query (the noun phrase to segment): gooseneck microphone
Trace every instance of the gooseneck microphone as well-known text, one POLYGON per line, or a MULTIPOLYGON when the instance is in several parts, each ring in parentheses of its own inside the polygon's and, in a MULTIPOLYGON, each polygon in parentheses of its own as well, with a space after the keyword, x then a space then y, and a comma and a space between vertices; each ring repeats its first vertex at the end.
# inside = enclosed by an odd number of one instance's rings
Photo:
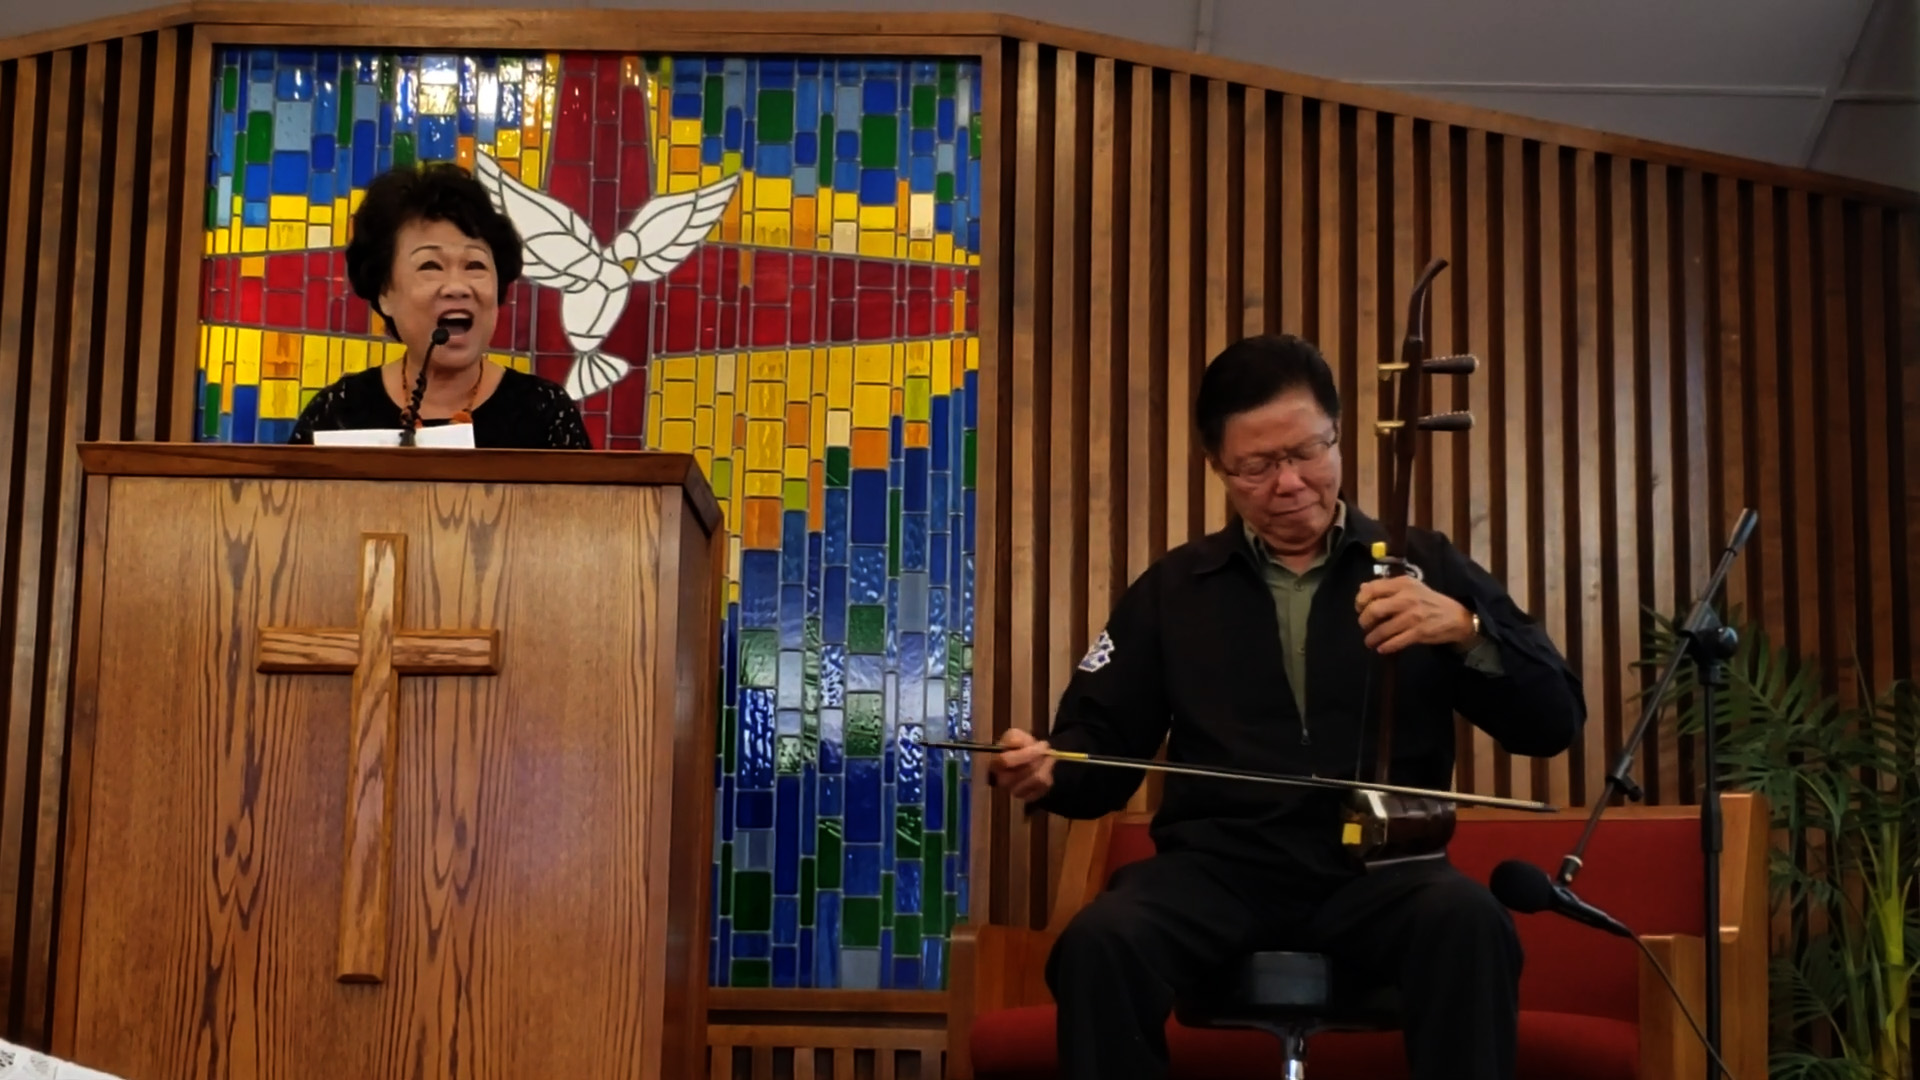
POLYGON ((1637 936, 1620 922, 1576 896, 1568 887, 1556 883, 1539 867, 1520 860, 1507 860, 1496 866, 1489 879, 1490 890, 1502 904, 1513 910, 1525 913, 1552 912, 1594 928, 1632 940, 1637 936))
POLYGON ((429 346, 422 360, 422 364, 411 393, 410 404, 402 424, 400 435, 401 446, 411 447, 416 445, 415 436, 427 378, 428 364, 435 347, 446 343, 449 338, 449 331, 443 326, 438 326, 432 333, 429 346))

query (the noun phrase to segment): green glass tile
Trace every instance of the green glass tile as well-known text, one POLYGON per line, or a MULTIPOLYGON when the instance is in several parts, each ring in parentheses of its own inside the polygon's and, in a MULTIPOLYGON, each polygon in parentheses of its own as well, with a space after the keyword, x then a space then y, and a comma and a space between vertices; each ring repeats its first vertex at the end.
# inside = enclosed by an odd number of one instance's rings
POLYGON ((410 165, 415 161, 415 139, 411 133, 401 132, 395 132, 393 136, 392 155, 392 161, 395 167, 410 165))
POLYGON ((930 422, 931 379, 927 376, 914 375, 906 377, 903 396, 904 420, 911 422, 930 422))
POLYGON ((957 633, 948 636, 948 649, 946 673, 946 679, 950 685, 958 685, 965 670, 963 659, 964 655, 964 642, 957 633))
POLYGON ((922 916, 915 914, 899 914, 894 917, 892 944, 894 957, 916 957, 920 955, 922 928, 922 916))
POLYGON ((717 499, 724 500, 731 496, 732 460, 725 458, 716 458, 712 464, 709 482, 717 499))
POLYGON ((202 428, 203 436, 207 438, 216 438, 219 433, 219 425, 222 397, 222 385, 216 382, 209 381, 203 388, 203 400, 201 404, 202 428))
POLYGON ((843 902, 841 944, 847 948, 876 948, 879 944, 881 900, 870 897, 847 897, 843 902))
POLYGON ((964 433, 964 453, 963 488, 974 491, 977 487, 976 480, 976 462, 977 446, 976 431, 969 430, 964 433))
POLYGON ((805 512, 809 507, 809 482, 804 479, 788 479, 783 482, 783 510, 805 512))
POLYGON ((948 203, 954 201, 955 179, 952 173, 943 172, 936 175, 935 193, 936 201, 942 203, 948 203))
POLYGON ((733 959, 730 977, 730 985, 734 987, 753 988, 768 988, 771 984, 770 961, 765 959, 733 959))
POLYGON ((936 116, 935 95, 934 88, 930 85, 921 84, 913 87, 911 93, 911 122, 914 127, 930 129, 935 126, 936 116))
POLYGON ((826 451, 825 470, 825 485, 831 487, 848 487, 850 480, 850 447, 828 447, 826 451))
POLYGON ((273 118, 271 112, 257 111, 248 114, 246 121, 246 161, 251 164, 267 164, 271 162, 273 143, 273 118))
POLYGON ((792 140, 794 129, 794 91, 787 89, 762 89, 759 94, 756 118, 756 132, 761 143, 785 143, 792 140))
POLYGON ((833 147, 835 127, 833 114, 828 113, 821 116, 819 126, 818 152, 819 156, 819 172, 823 181, 831 175, 831 162, 835 160, 833 147))
POLYGON ((770 871, 753 871, 741 870, 734 875, 734 896, 733 929, 738 932, 762 932, 771 930, 772 876, 770 871))
POLYGON ((839 818, 823 818, 818 821, 816 840, 818 875, 817 888, 825 890, 838 889, 842 882, 842 826, 839 818))
POLYGON ((218 187, 213 184, 207 184, 204 227, 211 229, 215 227, 217 219, 218 187))
POLYGON ((898 488, 893 488, 889 494, 888 576, 899 577, 901 566, 901 546, 902 528, 901 519, 903 492, 898 488))
POLYGON ((816 867, 815 858, 808 856, 802 856, 800 866, 799 924, 803 927, 811 927, 815 925, 816 915, 816 886, 815 879, 816 867))
POLYGON ((783 775, 798 775, 802 770, 806 757, 801 737, 794 734, 783 734, 776 737, 776 773, 783 775))
POLYGON ((895 881, 894 874, 890 871, 882 873, 882 891, 880 915, 883 927, 892 926, 894 919, 895 892, 894 887, 895 881))
POLYGON ((848 645, 851 652, 876 655, 884 652, 884 632, 885 608, 879 605, 850 605, 848 611, 848 645))
POLYGON ((896 808, 895 855, 897 860, 912 860, 920 858, 922 852, 923 826, 923 810, 919 805, 900 805, 896 808))
POLYGON ((394 101, 396 96, 397 71, 394 59, 390 54, 380 58, 377 68, 377 75, 380 100, 384 102, 394 101))
POLYGON ((719 913, 721 917, 731 916, 733 899, 732 846, 731 841, 723 841, 721 846, 719 879, 720 883, 719 913))
POLYGON ((803 631, 805 646, 802 656, 802 712, 808 722, 817 726, 817 714, 821 700, 820 677, 821 673, 820 620, 815 616, 808 616, 805 621, 803 631))
MULTIPOLYGON (((354 119, 352 103, 355 84, 347 78, 341 81, 338 106, 336 110, 338 115, 336 137, 336 153, 340 155, 350 148, 354 119)), ((343 171, 349 177, 351 172, 350 168, 343 171)), ((336 160, 350 160, 350 158, 338 158, 336 160)))
POLYGON ((982 128, 980 115, 976 114, 971 120, 970 127, 970 147, 969 152, 971 157, 977 159, 982 155, 982 128))
POLYGON ((873 692, 855 692, 846 694, 845 721, 845 754, 850 757, 878 757, 882 752, 884 717, 884 695, 873 692))
POLYGON ((240 80, 238 67, 228 67, 224 69, 222 85, 222 111, 232 113, 238 108, 240 80))
MULTIPOLYGON (((944 787, 946 798, 946 807, 944 821, 959 823, 959 768, 957 762, 949 760, 946 764, 946 771, 944 787)), ((938 880, 944 881, 944 872, 938 880)))
POLYGON ((725 99, 724 77, 712 75, 705 79, 703 98, 703 134, 711 136, 721 135, 724 131, 725 99))
POLYGON ((778 662, 778 646, 777 631, 769 629, 745 629, 740 632, 740 659, 738 679, 742 687, 771 689, 777 686, 778 662))
POLYGON ((726 706, 720 727, 723 733, 723 771, 730 775, 736 773, 736 742, 737 724, 736 707, 726 706))
POLYGON ((929 831, 924 838, 923 872, 922 877, 923 901, 922 906, 926 921, 925 933, 939 937, 945 934, 944 856, 945 834, 939 831, 929 831))
POLYGON ((898 121, 896 116, 889 114, 864 115, 861 125, 861 164, 868 168, 898 168, 897 150, 898 121))
POLYGON ((938 93, 941 98, 955 97, 957 90, 957 65, 955 61, 940 61, 938 68, 938 93))

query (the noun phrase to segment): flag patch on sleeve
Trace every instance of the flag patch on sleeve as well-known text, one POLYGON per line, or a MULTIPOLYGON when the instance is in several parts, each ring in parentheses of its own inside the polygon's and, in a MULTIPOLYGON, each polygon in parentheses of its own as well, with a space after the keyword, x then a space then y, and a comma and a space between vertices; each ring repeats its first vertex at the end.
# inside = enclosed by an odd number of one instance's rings
POLYGON ((1103 630, 1098 636, 1090 649, 1077 666, 1082 671, 1091 673, 1099 671, 1109 663, 1114 651, 1114 644, 1109 634, 1103 630))

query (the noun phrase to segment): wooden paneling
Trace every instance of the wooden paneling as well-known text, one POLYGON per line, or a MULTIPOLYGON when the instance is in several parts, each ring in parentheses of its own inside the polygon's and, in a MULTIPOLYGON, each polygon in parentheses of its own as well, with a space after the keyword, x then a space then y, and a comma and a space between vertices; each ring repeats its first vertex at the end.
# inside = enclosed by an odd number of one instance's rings
POLYGON ((938 1080, 945 1075, 946 995, 942 993, 884 991, 725 990, 711 992, 708 1030, 708 1080, 938 1080))
MULTIPOLYGON (((1218 65, 1148 66, 1140 49, 1087 61, 1093 39, 1072 35, 1008 48, 1004 76, 1018 103, 1000 114, 1015 224, 994 264, 1014 282, 1008 330, 986 349, 1014 388, 997 419, 1012 449, 997 478, 996 535, 983 558, 1006 568, 982 593, 981 614, 1017 645, 994 658, 1011 689, 982 725, 1045 732, 1065 678, 1123 588, 1158 555, 1225 522, 1221 488, 1201 467, 1189 409, 1203 364, 1238 335, 1278 329, 1315 339, 1339 374, 1349 495, 1370 507, 1378 489, 1373 366, 1396 352, 1413 275, 1433 255, 1450 260, 1433 293, 1434 350, 1475 352, 1483 366, 1469 381, 1437 384, 1433 408, 1471 408, 1478 425, 1423 454, 1414 499, 1416 523, 1439 529, 1500 578, 1553 635, 1584 682, 1592 722, 1570 752, 1548 762, 1512 758, 1463 722, 1455 778, 1460 789, 1589 806, 1637 719, 1647 609, 1677 617, 1690 608, 1742 507, 1753 507, 1761 523, 1724 597, 1781 643, 1825 657, 1843 691, 1859 664, 1874 683, 1914 671, 1914 549, 1916 430, 1916 214, 1909 199, 1713 159, 1675 157, 1631 141, 1574 137, 1443 109, 1403 115, 1369 93, 1319 97, 1210 75, 1218 65)), ((976 891, 975 918, 1040 927, 1060 825, 1005 814, 995 798, 993 844, 977 853, 993 887, 976 891)), ((1653 804, 1696 800, 1691 746, 1662 727, 1642 747, 1631 774, 1653 804)), ((1156 788, 1145 783, 1134 807, 1151 806, 1156 788)))

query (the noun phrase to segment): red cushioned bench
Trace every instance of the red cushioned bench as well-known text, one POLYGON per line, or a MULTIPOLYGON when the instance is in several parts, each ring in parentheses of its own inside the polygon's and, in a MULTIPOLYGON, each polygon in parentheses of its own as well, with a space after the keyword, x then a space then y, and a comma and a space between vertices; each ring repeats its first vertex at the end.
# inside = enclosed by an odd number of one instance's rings
MULTIPOLYGON (((1705 1075, 1705 1051, 1665 984, 1632 943, 1551 914, 1514 915, 1524 950, 1518 1061, 1521 1080, 1663 1080, 1705 1075)), ((1059 870, 1058 899, 1045 931, 993 925, 953 928, 947 1076, 953 1080, 1056 1080, 1053 1001, 1044 980, 1045 959, 1057 933, 1118 866, 1152 854, 1148 814, 1125 813, 1072 824, 1059 870)), ((1704 1028, 1703 880, 1696 806, 1609 808, 1588 848, 1573 888, 1583 899, 1636 930, 1688 999, 1688 1006, 1704 1028)), ((1767 810, 1763 798, 1743 793, 1722 796, 1725 830, 1721 867, 1722 1055, 1736 1077, 1766 1076, 1767 1000, 1767 810)), ((1586 823, 1584 808, 1547 815, 1470 808, 1461 810, 1449 857, 1463 872, 1484 883, 1499 861, 1521 858, 1554 873, 1586 823)), ((1186 1028, 1170 1018, 1168 1036, 1175 1080, 1222 1080, 1281 1075, 1280 1047, 1274 1038, 1257 1032, 1186 1028)), ((1306 1068, 1312 1080, 1407 1077, 1400 1032, 1335 1032, 1310 1038, 1306 1068)))

